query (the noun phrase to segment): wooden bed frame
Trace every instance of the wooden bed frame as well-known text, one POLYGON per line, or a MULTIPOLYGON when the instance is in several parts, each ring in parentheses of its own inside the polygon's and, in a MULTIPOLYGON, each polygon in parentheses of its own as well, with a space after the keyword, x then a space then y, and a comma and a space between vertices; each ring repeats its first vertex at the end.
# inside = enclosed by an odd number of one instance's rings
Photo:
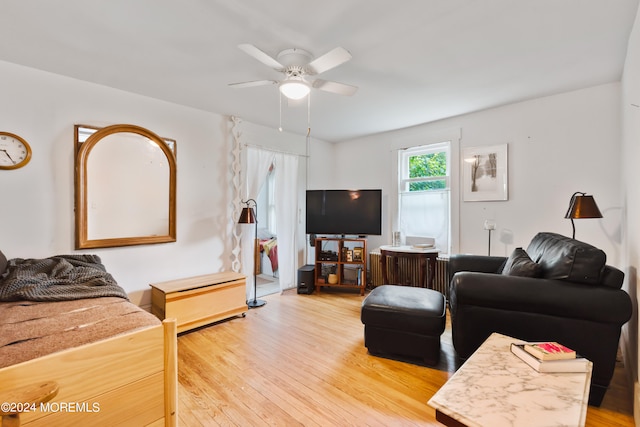
POLYGON ((140 426, 177 426, 177 331, 175 319, 165 319, 162 324, 130 332, 96 342, 69 349, 0 369, 0 393, 18 401, 12 403, 26 407, 19 417, 22 426, 61 426, 80 425, 103 426, 127 425, 140 426), (21 401, 18 393, 10 394, 11 391, 53 382, 58 383, 58 393, 51 401, 41 404, 30 404, 21 401))

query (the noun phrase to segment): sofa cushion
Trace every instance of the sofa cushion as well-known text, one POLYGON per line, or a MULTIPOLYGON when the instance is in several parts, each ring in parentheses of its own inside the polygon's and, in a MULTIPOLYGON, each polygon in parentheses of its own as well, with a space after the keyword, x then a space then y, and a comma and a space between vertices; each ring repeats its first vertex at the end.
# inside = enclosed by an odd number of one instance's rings
POLYGON ((502 270, 502 275, 529 277, 540 277, 542 273, 542 269, 540 265, 533 261, 531 259, 525 251, 521 248, 516 248, 506 261, 502 270))
POLYGON ((612 266, 606 265, 603 271, 602 278, 600 284, 604 286, 616 289, 621 289, 624 282, 624 273, 620 270, 612 266))
POLYGON ((606 254, 601 250, 589 244, 554 233, 543 232, 536 235, 529 244, 526 251, 533 261, 541 265, 543 278, 565 280, 588 284, 600 284, 606 261, 606 254))

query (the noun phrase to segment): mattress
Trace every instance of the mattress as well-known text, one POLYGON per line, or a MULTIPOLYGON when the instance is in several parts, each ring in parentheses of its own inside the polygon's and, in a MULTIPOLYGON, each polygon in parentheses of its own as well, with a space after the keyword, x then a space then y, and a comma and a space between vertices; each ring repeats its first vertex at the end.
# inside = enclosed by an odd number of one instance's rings
POLYGON ((116 297, 102 297, 67 301, 45 302, 26 301, 0 302, 0 368, 23 362, 67 349, 98 341, 128 332, 160 324, 162 323, 156 317, 124 299, 116 297))

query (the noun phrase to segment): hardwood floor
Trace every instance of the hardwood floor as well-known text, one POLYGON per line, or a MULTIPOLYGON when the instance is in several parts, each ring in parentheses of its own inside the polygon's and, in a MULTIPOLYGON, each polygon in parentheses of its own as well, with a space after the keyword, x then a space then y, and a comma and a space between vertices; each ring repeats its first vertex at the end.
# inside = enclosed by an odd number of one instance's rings
MULTIPOLYGON (((455 371, 457 361, 453 350, 449 325, 442 337, 442 355, 440 365, 432 368, 380 358, 368 355, 363 343, 363 326, 360 321, 360 308, 363 297, 353 292, 324 291, 319 295, 299 295, 293 290, 264 297, 268 305, 247 312, 246 318, 236 318, 181 335, 178 340, 179 364, 179 425, 184 426, 346 426, 419 426, 440 425, 435 420, 435 411, 426 403, 455 371)), ((631 394, 622 366, 616 372, 612 386, 600 408, 589 407, 586 426, 633 426, 631 394)))

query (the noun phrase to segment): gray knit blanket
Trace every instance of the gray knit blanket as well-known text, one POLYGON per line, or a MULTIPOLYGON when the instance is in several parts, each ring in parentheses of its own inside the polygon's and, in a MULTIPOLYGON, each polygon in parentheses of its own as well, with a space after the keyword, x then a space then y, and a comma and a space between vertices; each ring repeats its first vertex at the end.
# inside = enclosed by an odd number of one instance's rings
POLYGON ((24 259, 16 258, 9 260, 7 269, 0 279, 0 301, 17 301, 21 300, 40 301, 57 301, 104 297, 119 297, 129 300, 126 292, 118 285, 113 277, 109 274, 97 255, 84 255, 60 255, 42 259, 24 259))

